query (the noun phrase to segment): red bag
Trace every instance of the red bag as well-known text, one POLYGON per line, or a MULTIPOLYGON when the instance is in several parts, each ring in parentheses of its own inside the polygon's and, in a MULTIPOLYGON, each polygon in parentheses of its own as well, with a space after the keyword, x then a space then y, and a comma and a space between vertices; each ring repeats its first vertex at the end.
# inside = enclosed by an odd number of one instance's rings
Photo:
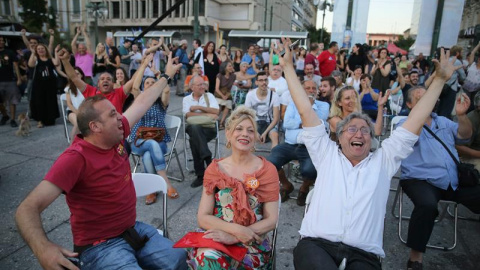
POLYGON ((237 261, 241 262, 246 254, 247 252, 247 248, 235 245, 225 245, 221 243, 217 242, 212 239, 202 238, 205 234, 202 232, 189 232, 176 243, 172 247, 179 248, 211 248, 222 252, 229 256, 237 261))

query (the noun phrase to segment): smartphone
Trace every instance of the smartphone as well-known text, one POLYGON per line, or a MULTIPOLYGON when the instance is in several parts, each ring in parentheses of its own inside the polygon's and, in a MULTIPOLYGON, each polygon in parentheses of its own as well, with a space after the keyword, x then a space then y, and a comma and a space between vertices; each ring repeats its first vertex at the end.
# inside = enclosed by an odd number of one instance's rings
MULTIPOLYGON (((295 46, 297 44, 300 42, 300 39, 297 40, 290 45, 289 46, 290 50, 292 50, 295 46)), ((285 54, 285 50, 283 50, 278 54, 281 56, 283 56, 285 54)))

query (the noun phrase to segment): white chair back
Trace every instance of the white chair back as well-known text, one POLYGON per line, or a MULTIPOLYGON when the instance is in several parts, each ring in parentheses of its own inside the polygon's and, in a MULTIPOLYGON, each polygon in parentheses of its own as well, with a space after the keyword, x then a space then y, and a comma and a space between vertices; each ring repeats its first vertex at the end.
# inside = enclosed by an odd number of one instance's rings
POLYGON ((402 120, 407 118, 407 116, 395 116, 391 121, 390 133, 390 137, 393 132, 395 125, 396 125, 402 120))
POLYGON ((62 114, 62 116, 64 127, 65 135, 68 143, 70 143, 70 135, 68 130, 67 121, 66 108, 68 107, 67 104, 66 94, 65 93, 60 96, 60 102, 62 114))

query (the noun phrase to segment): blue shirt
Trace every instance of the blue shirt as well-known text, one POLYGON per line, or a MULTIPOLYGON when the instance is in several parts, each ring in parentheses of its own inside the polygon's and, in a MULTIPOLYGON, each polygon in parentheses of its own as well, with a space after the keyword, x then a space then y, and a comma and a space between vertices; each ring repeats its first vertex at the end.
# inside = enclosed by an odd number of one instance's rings
MULTIPOLYGON (((294 103, 290 102, 286 110, 284 117, 284 129, 286 129, 285 136, 285 142, 289 144, 297 144, 299 143, 297 139, 298 135, 304 130, 299 127, 302 122, 298 111, 294 103)), ((316 112, 317 116, 325 122, 328 117, 329 113, 330 106, 328 103, 316 100, 312 106, 313 110, 316 112)))
MULTIPOLYGON (((370 93, 366 93, 363 97, 361 101, 361 103, 362 109, 366 110, 370 110, 377 111, 378 109, 377 101, 373 100, 373 99, 370 93)), ((378 94, 379 92, 379 90, 377 89, 373 89, 374 92, 378 94)))
POLYGON ((175 57, 179 57, 179 63, 183 63, 182 68, 187 69, 187 64, 189 64, 189 60, 186 51, 180 48, 176 51, 175 57))
MULTIPOLYGON (((245 62, 249 64, 252 64, 252 63, 252 59, 250 55, 249 54, 245 54, 242 58, 241 62, 245 62)), ((256 73, 253 67, 249 67, 246 72, 247 74, 251 75, 255 75, 256 73)), ((254 64, 256 64, 258 62, 260 62, 260 58, 259 60, 258 56, 255 56, 255 63, 253 63, 254 64)))
MULTIPOLYGON (((401 162, 401 179, 413 179, 424 180, 436 187, 447 190, 450 184, 455 191, 458 186, 457 166, 443 146, 429 133, 423 128, 417 143, 413 146, 414 152, 401 162)), ((429 128, 443 141, 458 160, 458 154, 455 148, 455 143, 465 143, 470 140, 461 140, 456 137, 458 130, 458 124, 442 116, 432 113, 432 122, 429 128)), ((398 126, 402 125, 405 120, 401 120, 398 126)))

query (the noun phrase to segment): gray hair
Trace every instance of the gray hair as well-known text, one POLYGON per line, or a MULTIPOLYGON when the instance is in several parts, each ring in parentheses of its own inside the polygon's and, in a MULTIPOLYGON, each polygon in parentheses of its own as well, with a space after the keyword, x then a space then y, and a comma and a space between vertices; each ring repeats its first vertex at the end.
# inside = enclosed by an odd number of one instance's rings
POLYGON ((197 74, 193 74, 195 75, 192 75, 192 77, 189 82, 189 89, 192 89, 192 87, 194 83, 194 81, 197 77, 202 78, 202 82, 203 80, 203 78, 197 74))
POLYGON ((338 122, 336 128, 336 133, 338 138, 340 138, 344 131, 344 127, 348 124, 354 119, 360 119, 365 120, 370 129, 370 134, 371 138, 374 138, 374 126, 369 116, 360 112, 353 112, 350 114, 344 119, 338 122))
POLYGON ((413 93, 419 89, 421 89, 426 90, 424 86, 417 85, 412 87, 408 90, 407 95, 407 97, 405 103, 411 103, 412 101, 412 99, 413 93))
POLYGON ((246 66, 250 65, 246 62, 241 62, 240 65, 240 67, 246 65, 246 66))

